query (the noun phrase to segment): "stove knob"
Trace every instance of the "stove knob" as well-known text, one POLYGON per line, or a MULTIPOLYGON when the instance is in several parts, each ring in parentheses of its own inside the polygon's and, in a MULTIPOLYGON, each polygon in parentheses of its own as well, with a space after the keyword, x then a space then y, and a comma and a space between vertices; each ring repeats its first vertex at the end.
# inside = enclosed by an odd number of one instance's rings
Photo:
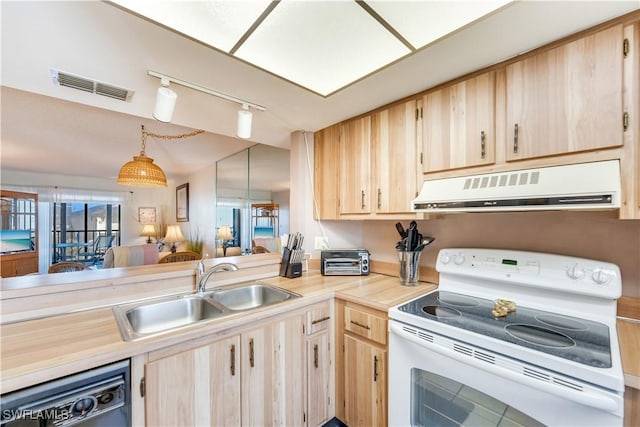
POLYGON ((567 270, 567 275, 572 279, 577 280, 583 278, 585 275, 585 271, 581 268, 576 265, 575 265, 567 270))
POLYGON ((447 264, 451 261, 451 257, 446 253, 442 253, 440 256, 440 260, 442 264, 447 264))
POLYGON ((455 256, 453 260, 456 265, 461 265, 465 262, 465 258, 464 254, 459 254, 455 256))
POLYGON ((602 285, 608 283, 611 279, 611 275, 607 272, 600 269, 595 269, 592 275, 592 279, 598 284, 602 285))

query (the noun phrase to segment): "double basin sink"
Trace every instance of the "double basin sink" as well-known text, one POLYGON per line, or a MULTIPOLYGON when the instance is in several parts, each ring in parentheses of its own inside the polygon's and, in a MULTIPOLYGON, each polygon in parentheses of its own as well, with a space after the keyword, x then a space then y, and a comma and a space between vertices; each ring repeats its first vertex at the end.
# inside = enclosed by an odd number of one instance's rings
POLYGON ((114 314, 124 340, 129 341, 199 323, 205 321, 276 304, 300 297, 298 294, 269 285, 257 282, 216 289, 202 293, 192 293, 119 305, 113 308, 114 314))

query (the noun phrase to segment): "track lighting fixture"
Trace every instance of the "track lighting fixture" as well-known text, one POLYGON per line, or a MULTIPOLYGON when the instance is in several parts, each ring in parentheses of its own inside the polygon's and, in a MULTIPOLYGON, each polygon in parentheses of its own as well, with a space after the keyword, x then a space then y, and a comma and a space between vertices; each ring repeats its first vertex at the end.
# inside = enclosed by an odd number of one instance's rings
POLYGON ((252 125, 252 114, 249 110, 248 104, 242 104, 242 109, 238 111, 237 124, 237 136, 243 139, 247 139, 251 137, 252 125))
POLYGON ((161 87, 158 89, 155 107, 153 115, 157 120, 165 122, 171 121, 177 97, 176 93, 168 87, 170 83, 177 84, 186 87, 233 102, 240 104, 243 108, 238 111, 237 120, 237 137, 247 139, 251 137, 252 129, 252 113, 249 109, 249 107, 262 111, 266 111, 266 107, 256 104, 228 95, 200 86, 181 80, 152 71, 148 69, 148 75, 161 79, 161 87))
POLYGON ((170 81, 165 78, 161 78, 161 87, 157 91, 156 101, 154 110, 153 117, 162 122, 170 122, 172 118, 177 98, 176 92, 169 88, 170 81))

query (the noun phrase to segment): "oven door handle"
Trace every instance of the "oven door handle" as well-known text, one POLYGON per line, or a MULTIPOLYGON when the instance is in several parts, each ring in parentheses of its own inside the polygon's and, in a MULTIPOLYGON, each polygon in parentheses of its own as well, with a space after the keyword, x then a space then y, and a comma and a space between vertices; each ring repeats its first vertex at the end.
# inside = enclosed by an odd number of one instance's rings
POLYGON ((555 385, 528 377, 511 371, 500 366, 481 361, 475 358, 419 338, 408 332, 404 331, 402 327, 394 322, 390 322, 390 330, 397 335, 417 345, 439 353, 447 357, 505 378, 563 398, 569 399, 580 404, 591 407, 595 407, 605 411, 614 412, 618 409, 618 403, 610 397, 591 389, 583 389, 583 391, 579 391, 568 388, 555 385))

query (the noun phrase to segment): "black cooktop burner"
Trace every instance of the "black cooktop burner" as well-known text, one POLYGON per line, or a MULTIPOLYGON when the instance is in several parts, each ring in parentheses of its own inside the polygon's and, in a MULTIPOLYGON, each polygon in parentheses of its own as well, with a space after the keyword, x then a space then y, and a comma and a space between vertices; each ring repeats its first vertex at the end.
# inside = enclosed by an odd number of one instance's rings
POLYGON ((416 315, 428 320, 448 325, 498 339, 594 367, 609 368, 611 363, 609 327, 601 323, 518 306, 515 311, 504 317, 496 318, 490 313, 494 306, 494 301, 443 291, 436 291, 401 306, 399 310, 416 315))

